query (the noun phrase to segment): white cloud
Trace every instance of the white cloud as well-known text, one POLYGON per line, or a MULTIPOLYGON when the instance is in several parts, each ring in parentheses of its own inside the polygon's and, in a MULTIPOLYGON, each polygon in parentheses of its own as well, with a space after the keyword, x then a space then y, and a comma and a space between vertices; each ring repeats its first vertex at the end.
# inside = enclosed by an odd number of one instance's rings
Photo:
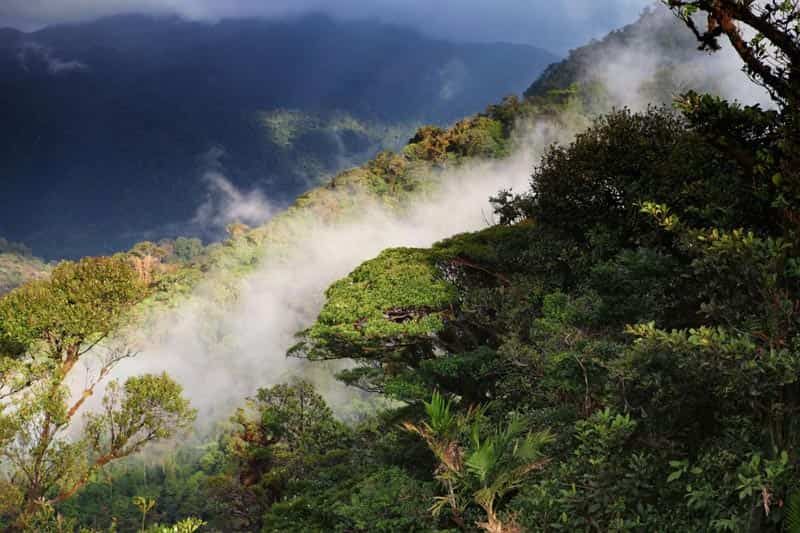
POLYGON ((43 65, 50 74, 56 75, 69 72, 87 70, 88 66, 83 62, 76 60, 65 60, 56 56, 52 49, 34 42, 26 42, 18 49, 17 58, 23 69, 30 70, 34 68, 39 64, 43 65))
POLYGON ((148 330, 138 357, 123 363, 116 372, 116 377, 166 371, 183 385, 193 404, 202 411, 200 419, 210 423, 226 415, 257 389, 300 376, 314 381, 334 405, 343 404, 354 392, 333 381, 331 368, 321 364, 286 358, 286 352, 295 342, 294 334, 313 323, 324 300, 324 290, 334 281, 386 248, 401 246, 426 246, 457 233, 484 228, 492 217, 488 198, 502 188, 527 189, 531 169, 538 156, 552 141, 569 141, 571 133, 542 122, 518 128, 522 135, 516 155, 506 160, 478 161, 470 165, 446 171, 436 177, 442 184, 440 191, 418 199, 409 211, 399 216, 376 203, 364 202, 357 217, 338 222, 296 217, 298 239, 294 240, 290 250, 266 250, 267 258, 253 274, 231 287, 227 272, 210 272, 188 302, 159 316, 152 330, 148 330), (231 306, 220 305, 220 287, 236 295, 231 306))
POLYGON ((260 225, 273 216, 275 210, 261 190, 255 189, 243 191, 238 188, 227 178, 218 171, 209 171, 202 176, 208 187, 207 199, 197 210, 193 219, 192 224, 204 229, 217 230, 225 228, 230 223, 239 222, 252 226, 260 225))
POLYGON ((669 54, 685 54, 681 57, 666 56, 664 48, 652 38, 655 32, 670 31, 677 35, 688 34, 688 29, 664 7, 659 7, 646 23, 638 26, 630 42, 625 45, 603 50, 602 54, 591 57, 589 68, 583 74, 583 80, 599 80, 607 89, 618 106, 626 106, 636 109, 643 109, 652 102, 652 96, 648 91, 648 87, 658 75, 668 75, 678 90, 674 97, 685 91, 692 90, 717 94, 725 98, 747 104, 758 103, 765 107, 773 105, 765 90, 752 82, 741 70, 742 61, 726 40, 721 40, 722 49, 715 53, 705 53, 696 50, 696 44, 691 38, 686 50, 669 50, 669 54))

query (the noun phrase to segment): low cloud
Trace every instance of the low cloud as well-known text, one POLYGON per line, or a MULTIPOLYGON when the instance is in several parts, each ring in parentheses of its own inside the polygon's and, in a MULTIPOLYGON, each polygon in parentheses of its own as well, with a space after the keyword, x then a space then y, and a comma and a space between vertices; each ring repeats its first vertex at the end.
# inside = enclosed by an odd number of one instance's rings
POLYGON ((41 66, 49 73, 53 75, 57 75, 71 72, 88 70, 88 65, 78 60, 65 60, 58 57, 51 48, 42 45, 34 42, 25 42, 19 49, 17 53, 17 58, 22 68, 26 71, 30 71, 38 68, 41 66))
POLYGON ((600 81, 609 92, 616 105, 642 109, 653 102, 657 96, 654 92, 660 84, 675 86, 675 94, 667 95, 666 103, 683 92, 693 90, 717 94, 727 99, 749 104, 758 103, 765 107, 773 105, 768 94, 762 87, 751 82, 741 69, 742 61, 726 39, 719 40, 723 49, 714 53, 697 51, 697 44, 683 23, 663 6, 658 6, 643 24, 638 25, 631 41, 624 46, 616 46, 591 56, 587 70, 583 74, 583 81, 600 81), (676 36, 676 43, 685 43, 685 48, 671 48, 665 51, 662 44, 655 39, 653 35, 670 33, 676 36))
POLYGON ((238 222, 253 226, 262 224, 274 215, 275 210, 262 191, 258 189, 244 191, 238 188, 227 178, 218 171, 210 171, 204 174, 203 179, 207 186, 207 197, 205 201, 197 210, 191 224, 199 228, 213 231, 223 229, 231 223, 238 222))
MULTIPOLYGON (((570 140, 571 134, 544 121, 518 128, 522 136, 516 141, 519 147, 514 156, 502 161, 479 161, 431 176, 442 184, 438 191, 419 198, 408 212, 399 215, 374 202, 364 202, 359 207, 359 216, 336 223, 296 216, 292 233, 299 236, 288 250, 265 249, 266 259, 253 273, 242 280, 232 281, 228 271, 212 271, 187 302, 158 316, 142 343, 139 356, 122 364, 117 371, 117 377, 166 371, 183 385, 193 404, 201 410, 201 419, 210 423, 226 416, 256 389, 300 376, 312 380, 334 406, 344 407, 356 393, 332 379, 333 370, 342 363, 313 363, 286 357, 286 352, 295 342, 294 334, 312 324, 324 302, 324 291, 334 281, 344 276, 362 262, 390 247, 405 246, 423 247, 454 234, 486 228, 493 218, 488 198, 503 188, 527 189, 531 168, 542 152, 552 142, 570 140), (220 291, 233 296, 233 305, 220 305, 220 291)), ((236 195, 230 194, 231 213, 251 209, 247 194, 241 206, 234 206, 236 195)))

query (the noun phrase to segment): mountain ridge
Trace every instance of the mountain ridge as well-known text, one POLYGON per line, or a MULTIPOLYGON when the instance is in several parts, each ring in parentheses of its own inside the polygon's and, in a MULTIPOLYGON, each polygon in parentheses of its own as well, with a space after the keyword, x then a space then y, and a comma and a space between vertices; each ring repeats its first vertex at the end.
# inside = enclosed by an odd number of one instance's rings
POLYGON ((203 181, 204 155, 213 150, 225 154, 212 169, 223 172, 233 185, 245 191, 261 188, 275 205, 283 205, 324 177, 366 160, 383 148, 399 148, 420 124, 446 124, 482 109, 484 103, 521 90, 556 56, 525 45, 458 44, 429 39, 404 28, 366 23, 344 23, 317 16, 284 21, 232 20, 209 24, 166 18, 119 16, 92 23, 56 26, 29 33, 10 33, 0 57, 0 92, 8 97, 0 110, 8 119, 0 129, 0 192, 12 202, 0 220, 0 235, 27 243, 47 258, 110 253, 165 229, 178 228, 164 238, 198 230, 187 224, 210 193, 203 181), (292 109, 312 116, 339 113, 353 118, 344 130, 332 122, 321 129, 302 130, 290 147, 272 144, 259 114, 292 109))

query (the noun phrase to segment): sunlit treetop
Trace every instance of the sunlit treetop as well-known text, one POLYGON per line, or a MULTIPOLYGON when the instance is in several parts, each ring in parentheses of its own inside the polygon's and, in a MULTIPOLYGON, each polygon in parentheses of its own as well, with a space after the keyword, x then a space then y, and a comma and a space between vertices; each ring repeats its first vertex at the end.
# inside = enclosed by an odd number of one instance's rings
POLYGON ((0 300, 0 337, 5 345, 12 345, 29 351, 42 346, 49 356, 56 359, 76 357, 120 326, 124 315, 145 296, 145 288, 128 262, 121 258, 100 257, 83 259, 77 262, 63 262, 54 269, 49 279, 34 281, 13 291, 0 300))
POLYGON ((385 251, 375 259, 362 264, 346 278, 334 283, 326 293, 328 301, 321 312, 317 322, 309 332, 310 337, 323 343, 344 343, 367 350, 372 346, 400 340, 422 337, 442 329, 445 315, 455 300, 456 295, 455 288, 441 277, 429 251, 419 249, 399 248, 385 251))
POLYGON ((334 283, 326 293, 327 300, 315 324, 300 335, 302 340, 290 353, 317 359, 350 357, 356 359, 381 359, 390 352, 394 361, 414 366, 421 360, 432 357, 450 342, 456 342, 473 337, 475 333, 464 333, 470 326, 462 317, 461 286, 495 286, 508 284, 507 275, 520 266, 506 260, 512 257, 505 248, 526 247, 531 232, 525 226, 496 226, 474 234, 459 235, 439 243, 430 249, 399 248, 386 250, 375 259, 365 262, 345 278, 334 283))

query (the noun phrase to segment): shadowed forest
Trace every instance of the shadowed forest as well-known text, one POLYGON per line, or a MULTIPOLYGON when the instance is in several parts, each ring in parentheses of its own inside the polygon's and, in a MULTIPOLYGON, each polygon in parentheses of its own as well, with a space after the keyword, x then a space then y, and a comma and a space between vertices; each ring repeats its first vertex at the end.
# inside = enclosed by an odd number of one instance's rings
MULTIPOLYGON (((636 22, 577 49, 531 78, 529 89, 446 126, 420 126, 402 148, 378 151, 369 161, 322 180, 281 209, 254 191, 240 191, 217 167, 207 180, 226 193, 223 205, 208 201, 226 236, 215 243, 191 235, 144 241, 116 254, 47 263, 23 246, 0 239, 0 528, 7 531, 278 532, 800 532, 800 5, 797 1, 667 0, 643 12, 636 22), (266 212, 257 224, 246 216, 266 212)), ((278 112, 272 118, 317 130, 321 123, 278 112)))

